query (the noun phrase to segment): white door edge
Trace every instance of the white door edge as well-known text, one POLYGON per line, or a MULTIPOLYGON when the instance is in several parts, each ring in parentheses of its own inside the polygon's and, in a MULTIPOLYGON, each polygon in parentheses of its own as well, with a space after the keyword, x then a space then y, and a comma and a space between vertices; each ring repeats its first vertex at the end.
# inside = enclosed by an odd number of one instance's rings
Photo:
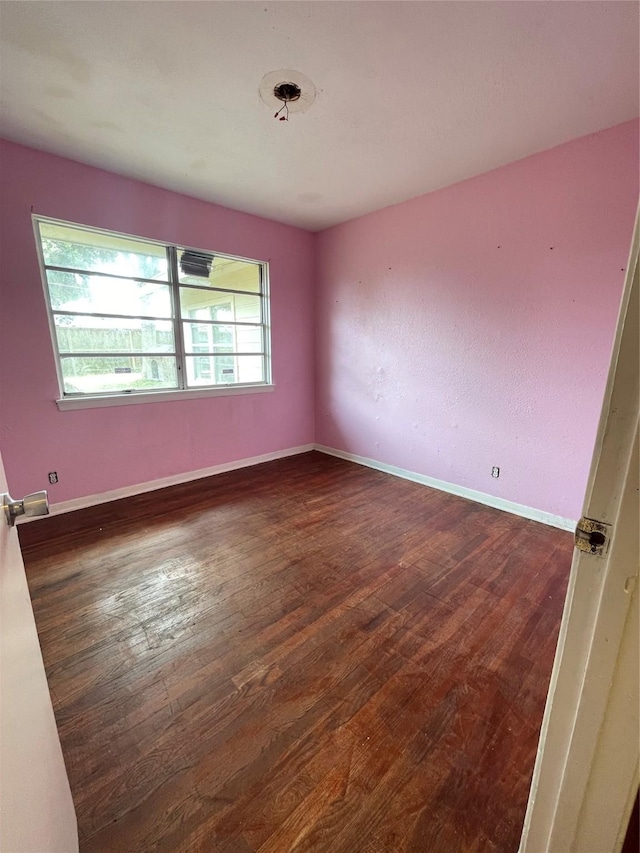
POLYGON ((621 849, 638 782, 638 589, 638 459, 638 220, 637 216, 600 422, 584 505, 585 516, 613 524, 612 544, 604 559, 575 551, 520 848, 521 853, 615 853, 621 849))

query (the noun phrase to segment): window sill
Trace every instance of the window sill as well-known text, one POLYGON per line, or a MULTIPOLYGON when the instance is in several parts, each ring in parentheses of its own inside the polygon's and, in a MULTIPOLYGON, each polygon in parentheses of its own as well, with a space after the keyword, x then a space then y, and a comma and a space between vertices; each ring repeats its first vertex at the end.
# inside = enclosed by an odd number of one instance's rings
POLYGON ((128 394, 121 394, 75 397, 67 397, 56 400, 56 405, 60 411, 65 411, 90 408, 97 408, 185 400, 222 396, 242 395, 269 392, 275 390, 275 385, 271 384, 235 386, 196 389, 187 389, 145 392, 135 392, 128 394))

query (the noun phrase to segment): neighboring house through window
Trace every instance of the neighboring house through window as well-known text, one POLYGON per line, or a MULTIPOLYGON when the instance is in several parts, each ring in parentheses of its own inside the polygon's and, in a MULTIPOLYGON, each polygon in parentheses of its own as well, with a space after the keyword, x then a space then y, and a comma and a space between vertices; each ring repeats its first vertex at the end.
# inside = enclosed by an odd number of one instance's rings
POLYGON ((265 263, 108 232, 34 216, 61 389, 62 398, 125 395, 163 391, 266 385, 270 383, 267 267, 265 263))

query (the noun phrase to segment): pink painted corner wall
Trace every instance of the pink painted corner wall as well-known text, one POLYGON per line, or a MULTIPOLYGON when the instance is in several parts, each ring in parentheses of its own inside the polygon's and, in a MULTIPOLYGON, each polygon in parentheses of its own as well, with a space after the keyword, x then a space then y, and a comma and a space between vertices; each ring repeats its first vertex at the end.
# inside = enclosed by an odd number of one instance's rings
POLYGON ((315 442, 569 518, 579 516, 594 441, 638 195, 638 122, 630 122, 529 158, 462 183, 371 214, 316 235, 203 202, 0 140, 0 436, 10 488, 18 495, 47 486, 53 503, 315 442), (274 393, 62 412, 54 404, 58 389, 30 216, 35 213, 153 238, 209 247, 229 253, 271 260, 274 393), (49 487, 45 479, 49 470, 59 471, 60 483, 49 487), (498 481, 489 476, 494 464, 502 469, 498 481))
POLYGON ((316 442, 571 519, 579 518, 597 427, 638 197, 638 123, 634 121, 569 143, 464 182, 354 220, 320 233, 317 246, 316 317, 316 442), (491 478, 491 466, 500 466, 500 479, 491 478))
POLYGON ((0 437, 10 489, 16 496, 46 487, 52 503, 77 498, 313 442, 313 278, 314 236, 304 231, 213 205, 5 141, 0 141, 1 204, 0 237, 0 437), (274 392, 63 412, 58 411, 54 401, 59 396, 51 342, 31 223, 31 212, 107 229, 270 261, 273 377, 276 387, 274 392), (59 473, 60 483, 49 487, 46 475, 53 469, 59 473))

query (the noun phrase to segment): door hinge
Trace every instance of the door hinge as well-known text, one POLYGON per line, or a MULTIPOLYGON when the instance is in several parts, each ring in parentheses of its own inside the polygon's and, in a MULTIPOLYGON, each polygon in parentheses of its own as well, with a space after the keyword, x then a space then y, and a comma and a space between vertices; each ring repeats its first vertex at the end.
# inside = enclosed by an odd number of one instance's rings
POLYGON ((576 528, 574 537, 575 547, 582 551, 598 556, 603 556, 607 551, 609 546, 612 533, 612 526, 606 523, 590 519, 583 516, 579 521, 576 528))

